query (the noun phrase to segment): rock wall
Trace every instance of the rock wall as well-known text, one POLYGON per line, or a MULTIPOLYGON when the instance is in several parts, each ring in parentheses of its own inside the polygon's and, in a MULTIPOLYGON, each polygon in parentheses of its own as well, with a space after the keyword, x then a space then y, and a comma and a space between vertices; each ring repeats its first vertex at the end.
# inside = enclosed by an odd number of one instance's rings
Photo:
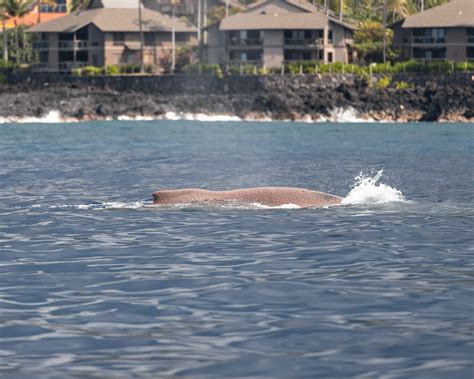
POLYGON ((362 78, 352 75, 308 75, 228 76, 221 78, 206 75, 98 77, 47 76, 11 77, 11 83, 0 87, 0 117, 42 116, 51 110, 59 110, 64 116, 82 119, 102 119, 108 117, 131 116, 159 116, 167 112, 186 113, 226 114, 249 118, 300 119, 328 117, 334 109, 352 107, 363 117, 385 120, 406 121, 420 120, 429 121, 448 120, 465 121, 474 119, 474 81, 471 73, 458 73, 450 75, 397 74, 393 76, 390 86, 383 88, 375 83, 381 78, 374 76, 370 85, 362 78), (397 90, 397 84, 402 82, 406 88, 397 90))

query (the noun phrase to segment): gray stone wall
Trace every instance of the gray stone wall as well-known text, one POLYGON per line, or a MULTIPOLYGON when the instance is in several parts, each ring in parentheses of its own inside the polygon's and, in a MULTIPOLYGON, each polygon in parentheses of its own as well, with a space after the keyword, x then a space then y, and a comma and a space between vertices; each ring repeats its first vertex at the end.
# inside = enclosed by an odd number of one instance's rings
MULTIPOLYGON (((18 76, 10 77, 11 84, 30 84, 33 88, 51 84, 74 84, 80 86, 91 86, 118 91, 130 91, 157 94, 165 96, 186 95, 221 94, 253 94, 257 91, 269 89, 285 89, 289 87, 293 89, 314 87, 321 88, 335 88, 342 84, 351 85, 360 80, 360 76, 349 74, 335 74, 331 75, 258 75, 226 76, 219 78, 212 75, 178 75, 156 76, 107 76, 85 77, 50 75, 18 76)), ((423 86, 428 82, 432 82, 442 85, 448 84, 457 85, 474 84, 474 73, 465 73, 459 72, 452 74, 421 74, 403 73, 392 75, 392 82, 405 82, 423 86)), ((377 80, 387 75, 373 75, 373 82, 377 80)))

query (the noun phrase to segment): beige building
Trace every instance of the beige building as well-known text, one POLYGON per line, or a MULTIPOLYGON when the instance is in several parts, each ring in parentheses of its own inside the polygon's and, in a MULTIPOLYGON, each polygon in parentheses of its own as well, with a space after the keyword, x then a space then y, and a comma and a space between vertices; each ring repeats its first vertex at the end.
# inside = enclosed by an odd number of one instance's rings
MULTIPOLYGON (((38 33, 40 38, 33 46, 38 54, 40 63, 35 67, 35 71, 62 72, 70 72, 72 68, 90 65, 95 66, 140 64, 140 52, 141 46, 139 26, 138 0, 94 0, 88 10, 73 13, 57 19, 36 25, 28 30, 32 33, 38 33)), ((142 10, 142 26, 144 34, 144 63, 159 66, 165 60, 169 60, 172 47, 172 29, 174 21, 176 44, 197 44, 197 31, 194 26, 178 18, 173 18, 148 7, 145 0, 145 6, 142 10)))
POLYGON ((210 26, 208 31, 207 59, 209 63, 228 64, 252 64, 263 65, 267 67, 278 67, 287 62, 296 61, 351 62, 353 58, 352 44, 354 27, 339 20, 319 12, 317 8, 305 1, 291 0, 261 0, 253 4, 245 11, 223 19, 221 22, 210 26))
POLYGON ((400 51, 402 59, 411 59, 427 61, 446 60, 461 61, 474 60, 474 0, 454 0, 450 2, 430 9, 407 18, 393 25, 394 35, 393 46, 400 51))

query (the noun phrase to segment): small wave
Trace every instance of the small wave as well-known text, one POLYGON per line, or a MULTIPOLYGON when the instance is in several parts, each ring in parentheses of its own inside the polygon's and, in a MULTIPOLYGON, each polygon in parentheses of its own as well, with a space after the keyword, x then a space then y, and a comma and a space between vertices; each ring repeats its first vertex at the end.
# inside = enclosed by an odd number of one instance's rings
POLYGON ((143 201, 125 202, 116 201, 112 202, 108 202, 84 204, 59 204, 47 206, 41 205, 33 205, 29 208, 43 208, 63 210, 71 209, 72 210, 116 210, 121 209, 126 210, 149 209, 172 210, 241 210, 264 209, 298 209, 301 207, 292 203, 276 206, 268 206, 260 203, 220 202, 189 203, 173 204, 155 204, 150 201, 143 201))
POLYGON ((370 175, 366 173, 359 173, 359 175, 355 177, 356 182, 349 194, 342 200, 342 205, 353 205, 364 204, 368 205, 389 203, 396 202, 407 202, 407 201, 401 191, 384 183, 378 183, 383 174, 383 169, 374 174, 370 175))
POLYGON ((4 117, 0 117, 0 124, 9 123, 62 123, 77 122, 80 120, 73 118, 62 117, 61 113, 57 110, 51 110, 46 114, 40 117, 20 117, 14 116, 4 117))
POLYGON ((49 209, 65 209, 88 210, 96 210, 119 209, 139 209, 143 208, 152 207, 153 205, 150 201, 145 201, 123 202, 115 201, 113 202, 108 202, 85 204, 60 204, 48 206, 49 209))

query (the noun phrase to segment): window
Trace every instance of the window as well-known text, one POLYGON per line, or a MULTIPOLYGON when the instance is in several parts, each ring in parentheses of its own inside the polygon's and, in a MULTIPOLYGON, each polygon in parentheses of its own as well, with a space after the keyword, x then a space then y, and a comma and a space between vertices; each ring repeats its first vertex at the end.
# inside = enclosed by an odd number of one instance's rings
POLYGON ((418 29, 413 29, 413 43, 444 43, 445 41, 446 32, 444 28, 422 28, 418 29))
POLYGON ((472 44, 474 44, 474 28, 469 28, 466 30, 467 36, 467 43, 472 44))
POLYGON ((113 45, 116 46, 124 45, 125 39, 125 33, 121 32, 114 32, 113 35, 113 45))
POLYGON ((145 46, 155 46, 155 33, 147 32, 145 33, 144 34, 144 42, 145 46))
POLYGON ((42 13, 66 13, 67 11, 67 5, 66 0, 56 0, 56 5, 45 4, 41 4, 40 7, 42 13))
POLYGON ((261 59, 261 52, 259 51, 247 51, 243 52, 239 51, 231 51, 230 54, 230 60, 233 61, 260 61, 261 59))
POLYGON ((311 60, 311 52, 307 51, 293 51, 289 50, 291 51, 285 51, 284 54, 284 60, 287 61, 307 61, 311 60))
POLYGON ((260 39, 261 37, 261 32, 257 30, 250 30, 252 31, 247 31, 247 39, 260 39))
POLYGON ((39 54, 39 59, 40 63, 48 63, 49 59, 49 53, 46 49, 46 51, 41 51, 39 54))
POLYGON ((331 63, 333 62, 333 54, 332 52, 328 52, 328 62, 331 63))
POLYGON ((435 49, 413 48, 413 57, 416 59, 429 60, 427 61, 436 60, 442 60, 446 58, 446 48, 436 49, 435 49))
POLYGON ((474 60, 474 47, 467 47, 466 56, 467 54, 467 59, 470 60, 474 60))
POLYGON ((334 31, 330 30, 328 32, 328 43, 331 44, 333 43, 333 32, 334 31))
POLYGON ((188 40, 188 33, 176 33, 175 38, 176 38, 176 42, 187 42, 188 40))

